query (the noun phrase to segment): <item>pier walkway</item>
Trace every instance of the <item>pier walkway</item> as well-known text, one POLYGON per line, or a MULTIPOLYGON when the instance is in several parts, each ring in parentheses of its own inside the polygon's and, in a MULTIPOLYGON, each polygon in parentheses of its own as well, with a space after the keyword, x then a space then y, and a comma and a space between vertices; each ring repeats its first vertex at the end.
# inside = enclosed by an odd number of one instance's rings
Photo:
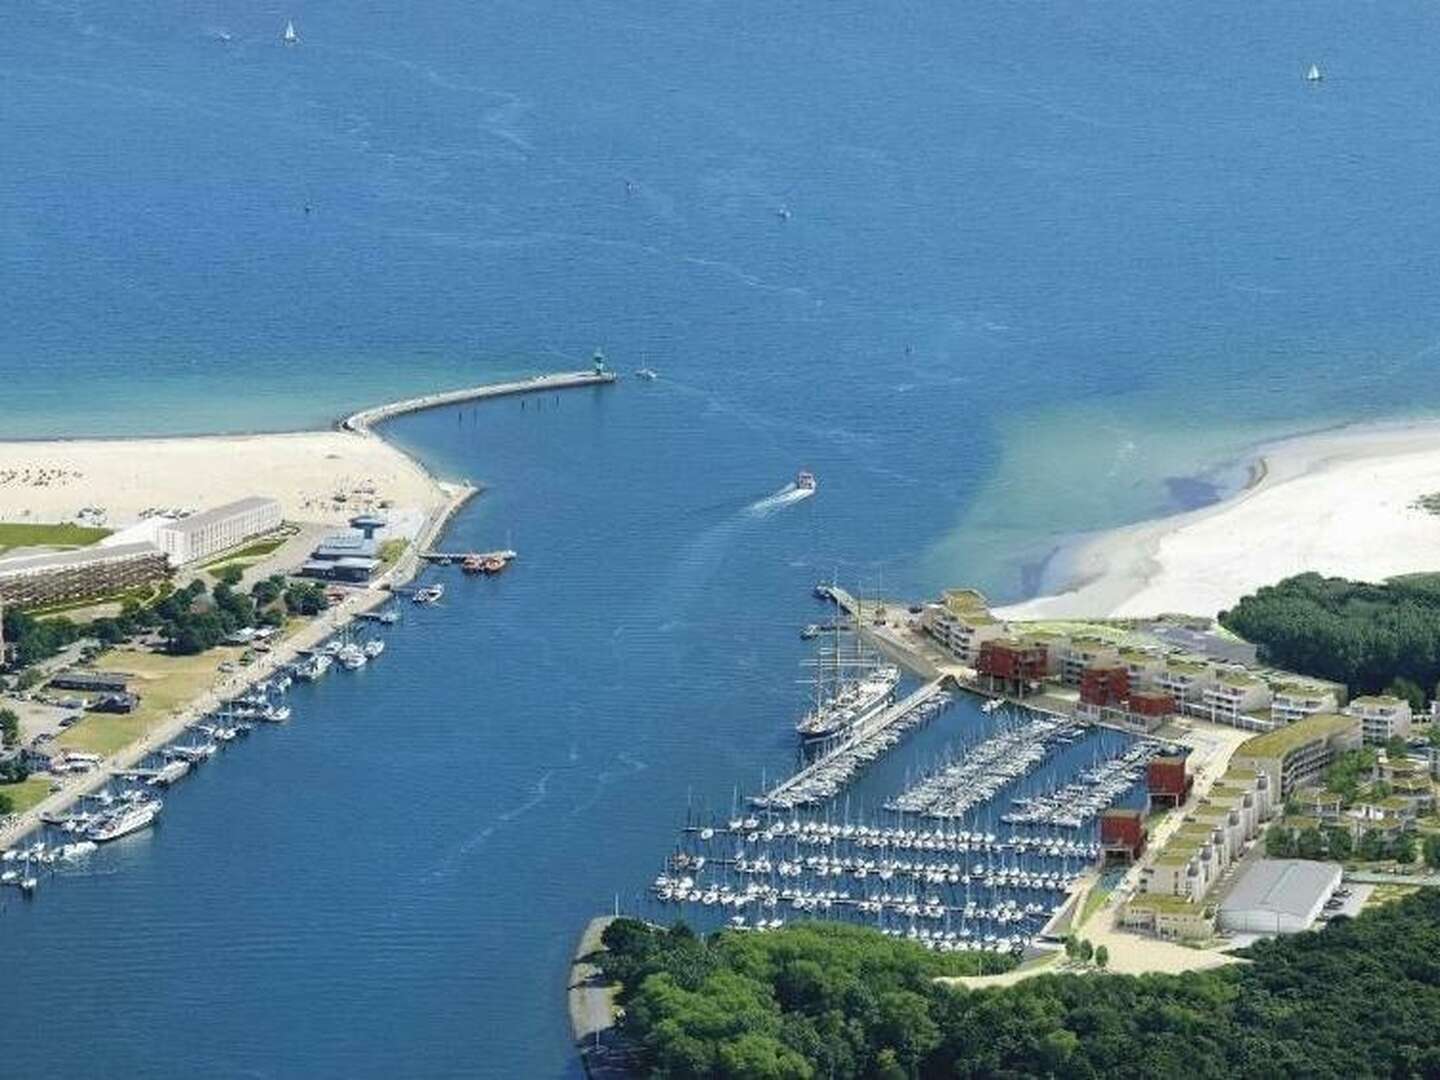
POLYGON ((396 416, 446 405, 491 398, 582 387, 607 385, 617 381, 613 372, 583 371, 545 375, 504 383, 496 383, 432 394, 377 406, 357 412, 342 420, 339 425, 342 430, 367 433, 373 425, 396 416))
POLYGON ((868 760, 870 745, 892 728, 909 718, 927 703, 945 691, 950 679, 946 676, 927 683, 900 701, 880 711, 858 724, 849 736, 824 752, 808 765, 769 791, 751 800, 754 805, 762 807, 785 808, 815 800, 806 793, 811 790, 823 791, 827 784, 824 778, 832 774, 849 759, 868 760))

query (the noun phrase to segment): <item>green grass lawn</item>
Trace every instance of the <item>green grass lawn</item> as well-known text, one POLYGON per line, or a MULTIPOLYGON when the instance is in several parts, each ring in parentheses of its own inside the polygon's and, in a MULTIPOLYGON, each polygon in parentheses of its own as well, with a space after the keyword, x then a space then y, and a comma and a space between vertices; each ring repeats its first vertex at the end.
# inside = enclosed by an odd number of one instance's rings
POLYGON ((400 559, 408 546, 408 541, 401 539, 392 539, 381 544, 378 552, 378 556, 382 564, 382 569, 388 569, 400 559))
POLYGON ((212 685, 217 677, 219 665, 226 660, 236 660, 244 650, 237 647, 221 647, 193 657, 118 650, 108 652, 95 664, 99 670, 129 673, 134 676, 130 689, 141 695, 141 705, 131 714, 89 713, 56 740, 61 747, 108 756, 122 749, 143 736, 212 685))
POLYGON ((111 530, 81 526, 71 523, 49 524, 0 523, 0 552, 14 547, 81 547, 90 545, 110 535, 111 530))
POLYGON ((18 813, 24 812, 40 802, 48 795, 51 781, 49 777, 33 776, 26 780, 18 783, 0 785, 0 793, 11 801, 11 812, 18 813))
POLYGON ((279 548, 288 540, 290 536, 282 536, 263 539, 246 545, 240 548, 222 553, 214 559, 202 564, 203 569, 214 569, 239 560, 257 560, 272 553, 279 548))

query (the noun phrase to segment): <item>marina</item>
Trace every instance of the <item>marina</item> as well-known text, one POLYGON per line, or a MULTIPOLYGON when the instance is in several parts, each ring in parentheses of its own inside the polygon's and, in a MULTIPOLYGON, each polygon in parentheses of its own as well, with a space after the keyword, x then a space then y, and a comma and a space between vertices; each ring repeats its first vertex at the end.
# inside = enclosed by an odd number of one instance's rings
MULTIPOLYGON (((254 731, 256 724, 280 725, 290 720, 294 711, 284 698, 293 684, 318 681, 334 664, 354 672, 386 651, 383 638, 373 637, 358 642, 348 627, 335 636, 274 670, 268 678, 221 704, 211 713, 187 724, 177 737, 147 753, 132 767, 111 769, 100 788, 79 795, 70 810, 40 814, 39 827, 27 843, 0 851, 0 885, 15 885, 27 898, 35 896, 46 873, 75 870, 102 846, 148 830, 158 823, 166 805, 155 792, 175 787, 233 743, 254 731)), ((72 759, 91 768, 101 764, 95 755, 71 754, 72 759)), ((380 616, 372 621, 386 627, 396 622, 380 616)))
MULTIPOLYGON (((1024 952, 1035 945, 1100 855, 1097 814, 1108 807, 1141 802, 1145 765, 1168 744, 968 691, 947 675, 919 683, 869 654, 855 630, 838 624, 808 664, 815 668, 811 700, 797 725, 799 766, 793 774, 742 801, 737 792, 729 815, 691 813, 646 895, 660 922, 678 910, 698 924, 754 931, 772 930, 798 918, 845 919, 942 951, 1024 952), (830 735, 815 718, 841 716, 830 735), (870 679, 879 702, 859 690, 870 679)), ((858 605, 845 589, 825 584, 814 591, 849 616, 858 616, 858 605)))

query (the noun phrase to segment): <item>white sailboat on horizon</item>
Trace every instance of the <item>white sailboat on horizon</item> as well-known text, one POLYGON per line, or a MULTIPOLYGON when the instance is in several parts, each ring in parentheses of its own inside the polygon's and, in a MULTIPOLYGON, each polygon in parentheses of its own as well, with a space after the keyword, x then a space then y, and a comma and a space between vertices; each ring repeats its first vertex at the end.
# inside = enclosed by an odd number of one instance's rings
POLYGON ((292 46, 298 44, 298 37, 292 20, 288 20, 282 36, 282 41, 288 46, 292 46))
POLYGON ((1306 81, 1311 82, 1316 82, 1323 81, 1324 76, 1321 70, 1317 64, 1312 63, 1309 68, 1306 74, 1306 81))

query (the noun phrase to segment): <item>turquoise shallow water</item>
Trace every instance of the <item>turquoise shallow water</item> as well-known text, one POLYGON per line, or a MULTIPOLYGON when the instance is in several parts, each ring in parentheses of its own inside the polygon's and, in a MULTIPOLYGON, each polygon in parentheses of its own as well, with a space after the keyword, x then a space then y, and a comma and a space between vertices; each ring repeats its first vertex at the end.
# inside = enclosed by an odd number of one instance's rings
POLYGON ((323 424, 360 403, 581 362, 600 343, 623 370, 652 365, 663 378, 523 409, 513 402, 407 418, 387 431, 438 471, 493 485, 453 526, 456 545, 514 542, 524 562, 499 582, 457 585, 445 607, 414 616, 375 669, 297 700, 297 718, 180 789, 161 829, 0 917, 0 945, 36 975, 0 1020, 18 1072, 554 1075, 569 1069, 560 992, 572 936, 587 914, 648 880, 689 798, 716 804, 789 763, 798 625, 814 617, 807 590, 818 575, 919 593, 962 579, 1013 599, 1062 536, 1172 509, 1198 492, 1166 483, 1232 463, 1257 438, 1325 423, 1435 409, 1434 199, 1440 16, 1430 7, 1279 6, 939 5, 699 3, 669 13, 622 3, 241 6, 209 1, 122 9, 88 2, 25 5, 0 34, 0 435, 25 436, 276 429, 323 424), (806 465, 821 476, 819 497, 765 519, 744 512, 806 465), (1318 89, 1300 78, 1313 59, 1329 74, 1318 89), (293 16, 302 46, 277 44, 293 16))

